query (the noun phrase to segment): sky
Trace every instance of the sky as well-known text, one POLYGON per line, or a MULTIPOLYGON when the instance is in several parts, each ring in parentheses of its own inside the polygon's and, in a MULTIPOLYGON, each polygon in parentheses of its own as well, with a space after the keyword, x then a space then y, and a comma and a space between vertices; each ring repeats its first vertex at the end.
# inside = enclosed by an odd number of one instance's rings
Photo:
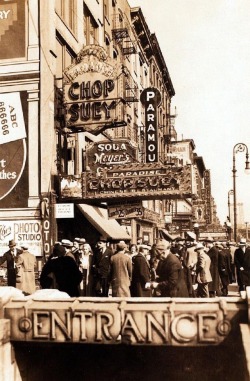
MULTIPOLYGON (((203 158, 206 168, 210 170, 212 193, 217 206, 217 213, 221 223, 225 222, 228 215, 228 193, 233 187, 232 169, 233 165, 233 151, 235 155, 237 175, 236 180, 236 191, 237 201, 244 204, 244 220, 250 224, 250 176, 245 173, 245 166, 246 152, 236 152, 235 144, 244 143, 248 148, 250 153, 250 0, 128 0, 130 6, 141 8, 151 33, 155 33, 165 60, 176 94, 172 99, 172 111, 177 107, 177 115, 175 123, 178 139, 193 139, 196 147, 195 152, 203 158)), ((230 195, 230 202, 233 203, 233 199, 230 195)))

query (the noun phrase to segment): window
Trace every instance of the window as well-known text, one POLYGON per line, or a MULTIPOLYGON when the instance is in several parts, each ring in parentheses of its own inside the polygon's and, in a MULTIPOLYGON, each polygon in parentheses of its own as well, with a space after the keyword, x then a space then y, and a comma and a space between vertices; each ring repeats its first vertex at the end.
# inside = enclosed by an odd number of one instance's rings
POLYGON ((58 78, 60 78, 62 78, 63 72, 65 68, 71 65, 75 56, 75 55, 71 50, 69 46, 67 46, 66 42, 58 35, 57 34, 56 47, 56 57, 57 55, 56 64, 56 77, 57 79, 58 77, 57 83, 57 87, 60 88, 62 87, 62 80, 58 78))
POLYGON ((95 44, 99 43, 98 42, 98 25, 94 18, 90 12, 87 6, 84 3, 84 35, 86 43, 86 45, 95 44))
POLYGON ((76 7, 75 0, 56 0, 55 8, 57 13, 64 21, 69 28, 75 33, 76 31, 76 7))

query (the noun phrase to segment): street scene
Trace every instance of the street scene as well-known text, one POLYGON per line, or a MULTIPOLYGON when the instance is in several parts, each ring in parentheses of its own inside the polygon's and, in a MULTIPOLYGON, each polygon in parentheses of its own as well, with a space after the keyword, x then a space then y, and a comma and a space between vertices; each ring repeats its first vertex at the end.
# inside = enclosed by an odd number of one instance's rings
POLYGON ((247 17, 250 7, 247 1, 152 0, 0 0, 0 381, 81 380, 134 380, 139 377, 145 380, 202 381, 250 380, 249 320, 250 292, 250 204, 248 195, 250 166, 249 155, 250 140, 248 132, 250 88, 248 78, 250 74, 250 29, 247 17))

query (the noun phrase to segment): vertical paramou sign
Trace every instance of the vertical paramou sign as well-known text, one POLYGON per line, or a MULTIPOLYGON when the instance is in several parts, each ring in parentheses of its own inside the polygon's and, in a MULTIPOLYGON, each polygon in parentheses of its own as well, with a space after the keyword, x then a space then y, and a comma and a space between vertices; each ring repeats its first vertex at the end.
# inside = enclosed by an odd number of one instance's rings
POLYGON ((161 101, 161 95, 158 89, 154 88, 147 88, 142 91, 140 99, 142 103, 145 107, 145 125, 146 129, 145 138, 145 147, 146 157, 145 159, 146 163, 153 163, 158 162, 158 137, 157 114, 157 109, 161 101))

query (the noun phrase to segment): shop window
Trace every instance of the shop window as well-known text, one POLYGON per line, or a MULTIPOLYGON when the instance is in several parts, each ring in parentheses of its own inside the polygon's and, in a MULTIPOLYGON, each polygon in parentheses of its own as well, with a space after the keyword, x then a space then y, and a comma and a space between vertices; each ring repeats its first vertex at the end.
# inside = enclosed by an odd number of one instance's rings
POLYGON ((84 3, 84 35, 86 43, 86 45, 94 44, 98 44, 98 25, 94 18, 90 12, 87 6, 84 3))

